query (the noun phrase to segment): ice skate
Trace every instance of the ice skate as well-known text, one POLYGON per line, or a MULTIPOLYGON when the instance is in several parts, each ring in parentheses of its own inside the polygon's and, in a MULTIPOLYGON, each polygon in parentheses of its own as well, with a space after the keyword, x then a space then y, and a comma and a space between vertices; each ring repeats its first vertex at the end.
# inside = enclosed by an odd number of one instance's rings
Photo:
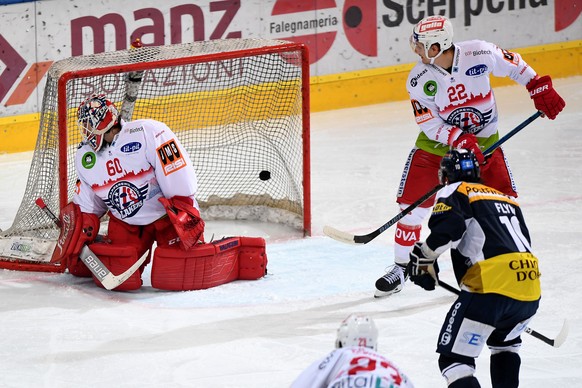
POLYGON ((375 298, 380 298, 388 296, 399 292, 403 289, 405 281, 408 277, 405 266, 398 264, 394 264, 393 266, 388 268, 387 273, 376 281, 375 285, 376 289, 374 295, 375 298))

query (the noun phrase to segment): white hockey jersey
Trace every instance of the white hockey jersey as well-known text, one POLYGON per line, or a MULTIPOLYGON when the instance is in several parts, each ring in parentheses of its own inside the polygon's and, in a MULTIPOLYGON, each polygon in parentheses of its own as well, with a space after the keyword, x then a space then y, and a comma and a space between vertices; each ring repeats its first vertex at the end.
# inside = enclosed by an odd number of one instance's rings
POLYGON ((195 195, 197 190, 197 180, 195 171, 188 154, 168 126, 155 120, 145 119, 129 122, 121 121, 121 130, 116 136, 113 143, 96 152, 87 144, 82 143, 76 153, 75 165, 78 177, 78 181, 73 201, 78 204, 83 212, 95 214, 100 217, 108 210, 117 218, 131 225, 147 225, 165 215, 166 211, 158 199, 162 196, 169 198, 179 195, 192 198, 196 207, 195 195))
POLYGON ((454 43, 454 57, 450 73, 437 65, 424 64, 420 61, 411 71, 407 80, 407 87, 416 121, 421 131, 417 139, 416 146, 428 152, 442 156, 460 132, 454 128, 459 128, 467 133, 472 133, 476 135, 482 147, 489 147, 499 138, 497 130, 498 114, 494 95, 490 83, 490 75, 510 78, 522 85, 526 85, 537 73, 525 63, 519 54, 504 50, 488 42, 477 40, 454 43))
POLYGON ((325 357, 315 362, 302 372, 292 384, 290 388, 348 388, 363 387, 386 388, 413 388, 413 384, 409 380, 392 362, 380 354, 368 348, 362 347, 348 347, 335 350, 325 357))

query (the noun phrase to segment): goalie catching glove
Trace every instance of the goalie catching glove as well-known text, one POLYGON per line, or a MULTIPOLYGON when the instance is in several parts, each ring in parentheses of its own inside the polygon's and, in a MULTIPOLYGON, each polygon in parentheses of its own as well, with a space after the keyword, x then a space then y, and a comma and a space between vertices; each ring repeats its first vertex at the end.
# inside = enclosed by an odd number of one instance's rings
POLYGON ((526 86, 531 98, 534 102, 535 107, 550 119, 555 119, 558 114, 562 111, 565 106, 565 102, 559 94, 555 90, 553 87, 551 78, 547 75, 542 77, 536 75, 526 86))
POLYGON ((410 255, 410 260, 407 266, 407 272, 412 282, 426 290, 430 291, 434 290, 438 281, 438 274, 439 270, 437 262, 438 255, 434 251, 430 250, 427 245, 420 242, 416 242, 410 255))
POLYGON ((186 197, 176 196, 169 199, 162 197, 159 200, 165 208, 168 216, 175 230, 179 237, 182 248, 187 250, 198 243, 198 241, 204 242, 203 235, 205 224, 200 215, 199 211, 193 205, 193 199, 186 197))

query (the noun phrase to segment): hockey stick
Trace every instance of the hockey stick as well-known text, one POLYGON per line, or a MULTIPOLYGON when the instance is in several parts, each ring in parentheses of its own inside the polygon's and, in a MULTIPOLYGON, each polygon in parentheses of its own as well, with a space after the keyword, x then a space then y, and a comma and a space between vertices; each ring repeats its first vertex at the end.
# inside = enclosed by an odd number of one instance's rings
MULTIPOLYGON (((143 77, 144 71, 132 71, 127 73, 125 79, 125 93, 123 102, 121 106, 121 117, 126 121, 131 121, 137 97, 143 77)), ((134 63, 138 61, 139 50, 143 45, 140 39, 137 39, 130 44, 129 55, 130 60, 134 63)))
MULTIPOLYGON (((407 214, 430 198, 444 186, 444 185, 439 184, 412 204, 403 210, 393 218, 377 229, 370 233, 363 235, 354 235, 337 229, 330 226, 324 226, 323 231, 327 236, 341 242, 349 244, 366 244, 395 224, 407 214)), ((488 148, 483 152, 484 156, 488 157, 500 146, 536 119, 541 116, 542 112, 538 111, 524 121, 488 148)))
MULTIPOLYGON (((569 329, 569 323, 565 318, 561 329, 557 336, 553 339, 550 338, 528 327, 524 329, 525 332, 538 339, 545 343, 557 348, 561 346, 565 341, 568 335, 569 329)), ((438 285, 450 292, 459 295, 461 291, 454 287, 438 279, 438 285)))
MULTIPOLYGON (((148 256, 147 252, 140 259, 124 272, 119 275, 115 275, 110 271, 90 248, 86 244, 82 249, 79 257, 91 272, 101 283, 105 289, 110 290, 114 289, 128 279, 144 263, 148 256)), ((60 229, 61 223, 59 219, 47 206, 42 198, 38 198, 35 202, 53 221, 60 229)))

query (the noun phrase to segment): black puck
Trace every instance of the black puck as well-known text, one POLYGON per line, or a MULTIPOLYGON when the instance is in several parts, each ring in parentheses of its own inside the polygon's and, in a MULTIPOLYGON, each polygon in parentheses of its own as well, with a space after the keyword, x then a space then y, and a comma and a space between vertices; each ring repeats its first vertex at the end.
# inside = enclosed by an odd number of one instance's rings
POLYGON ((264 170, 259 173, 259 178, 263 181, 269 180, 271 177, 271 173, 269 171, 265 170, 264 170))

